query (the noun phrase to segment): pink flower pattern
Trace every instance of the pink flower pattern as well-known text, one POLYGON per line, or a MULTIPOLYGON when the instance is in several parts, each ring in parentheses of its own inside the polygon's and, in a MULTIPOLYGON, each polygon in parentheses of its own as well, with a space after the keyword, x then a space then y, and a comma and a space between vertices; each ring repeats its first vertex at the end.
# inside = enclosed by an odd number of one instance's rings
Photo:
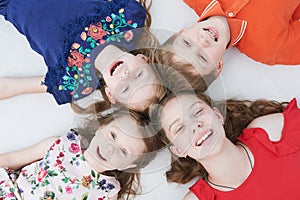
MULTIPOLYGON (((95 172, 85 160, 80 147, 80 137, 74 134, 71 130, 67 135, 55 141, 50 147, 48 151, 42 160, 27 166, 20 171, 18 181, 26 185, 18 185, 22 198, 27 199, 73 199, 71 198, 84 200, 99 199, 108 200, 110 196, 119 191, 120 187, 117 181, 113 176, 109 178, 95 172), (27 198, 24 197, 26 192, 27 198)), ((10 200, 15 198, 13 191, 18 188, 11 188, 7 181, 10 178, 1 180, 5 173, 7 177, 7 172, 0 167, 0 200, 10 200)))

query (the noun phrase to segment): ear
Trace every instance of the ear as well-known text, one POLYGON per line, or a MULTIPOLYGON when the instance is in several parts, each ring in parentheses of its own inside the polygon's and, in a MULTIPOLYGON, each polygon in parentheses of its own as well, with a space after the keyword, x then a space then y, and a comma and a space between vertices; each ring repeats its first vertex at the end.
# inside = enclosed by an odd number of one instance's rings
POLYGON ((215 106, 213 109, 218 118, 223 125, 224 123, 224 118, 220 111, 219 112, 219 108, 218 110, 215 106))
POLYGON ((142 59, 148 63, 149 61, 149 57, 148 57, 143 54, 138 54, 135 56, 141 59, 142 59))
POLYGON ((112 104, 115 104, 116 102, 115 98, 113 97, 108 87, 105 87, 105 92, 108 99, 112 104))
POLYGON ((137 167, 137 164, 131 163, 133 164, 129 164, 129 165, 125 167, 119 168, 117 169, 120 171, 127 169, 133 168, 137 167))
POLYGON ((219 63, 219 64, 216 71, 216 79, 218 77, 223 69, 224 63, 222 59, 219 63))
POLYGON ((176 147, 172 145, 172 146, 169 147, 170 151, 174 154, 179 157, 185 157, 188 155, 184 153, 182 151, 176 147))

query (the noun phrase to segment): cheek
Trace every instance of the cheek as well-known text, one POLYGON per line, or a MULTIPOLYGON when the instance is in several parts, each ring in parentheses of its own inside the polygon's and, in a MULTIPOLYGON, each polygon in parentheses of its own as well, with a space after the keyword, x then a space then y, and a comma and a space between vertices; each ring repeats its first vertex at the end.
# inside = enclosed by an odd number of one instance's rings
POLYGON ((187 137, 179 136, 178 136, 174 138, 173 137, 172 144, 183 152, 185 152, 190 148, 191 144, 191 143, 188 139, 187 137))

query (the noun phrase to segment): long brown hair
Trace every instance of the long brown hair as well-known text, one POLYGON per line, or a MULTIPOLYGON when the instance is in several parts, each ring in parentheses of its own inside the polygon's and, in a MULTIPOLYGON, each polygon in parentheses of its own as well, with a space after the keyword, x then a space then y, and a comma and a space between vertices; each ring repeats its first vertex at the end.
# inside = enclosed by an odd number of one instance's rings
MULTIPOLYGON (((161 139, 166 145, 170 145, 170 142, 166 136, 160 122, 161 111, 166 103, 177 96, 184 95, 195 95, 205 103, 213 108, 214 107, 218 108, 224 117, 225 121, 224 128, 226 133, 226 137, 230 139, 235 144, 237 137, 241 134, 242 130, 248 126, 251 121, 257 117, 273 113, 282 112, 287 103, 287 102, 280 103, 280 102, 269 100, 255 100, 255 101, 231 99, 223 101, 219 101, 213 102, 209 96, 197 90, 193 90, 194 88, 190 85, 185 82, 187 82, 181 74, 173 71, 173 79, 170 79, 168 84, 168 90, 165 96, 161 98, 161 101, 157 104, 150 107, 149 114, 151 119, 155 125, 156 131, 158 132, 161 139)), ((173 156, 171 168, 166 174, 168 182, 186 183, 197 177, 206 178, 207 176, 207 172, 203 166, 198 162, 190 157, 184 158, 180 158, 173 156)))
POLYGON ((133 196, 139 193, 136 191, 141 191, 140 188, 139 169, 144 167, 152 160, 153 160, 156 154, 164 145, 160 139, 156 133, 155 135, 154 129, 150 123, 149 117, 140 113, 135 112, 124 108, 120 108, 119 110, 112 112, 108 114, 104 117, 100 117, 95 120, 97 121, 91 121, 86 124, 84 128, 78 129, 78 132, 82 135, 87 136, 88 132, 93 133, 99 126, 103 126, 107 125, 117 118, 125 115, 129 115, 136 123, 140 128, 146 148, 139 158, 134 162, 138 165, 134 168, 124 171, 114 170, 105 172, 104 174, 110 176, 115 176, 120 183, 121 188, 118 194, 118 199, 128 199, 133 196), (89 132, 86 130, 90 129, 89 132))

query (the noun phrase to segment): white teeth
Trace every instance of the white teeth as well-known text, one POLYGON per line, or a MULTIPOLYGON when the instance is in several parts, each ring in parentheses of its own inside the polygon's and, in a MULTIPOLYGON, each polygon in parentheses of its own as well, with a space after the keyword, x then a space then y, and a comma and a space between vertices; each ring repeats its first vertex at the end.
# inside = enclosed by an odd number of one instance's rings
POLYGON ((215 34, 211 31, 209 30, 208 32, 215 41, 216 38, 215 34))
POLYGON ((212 131, 209 131, 201 137, 196 144, 198 146, 200 146, 203 142, 204 141, 212 134, 212 131))
POLYGON ((118 72, 119 68, 119 67, 122 63, 123 62, 119 62, 117 66, 115 68, 112 74, 113 75, 118 72))

